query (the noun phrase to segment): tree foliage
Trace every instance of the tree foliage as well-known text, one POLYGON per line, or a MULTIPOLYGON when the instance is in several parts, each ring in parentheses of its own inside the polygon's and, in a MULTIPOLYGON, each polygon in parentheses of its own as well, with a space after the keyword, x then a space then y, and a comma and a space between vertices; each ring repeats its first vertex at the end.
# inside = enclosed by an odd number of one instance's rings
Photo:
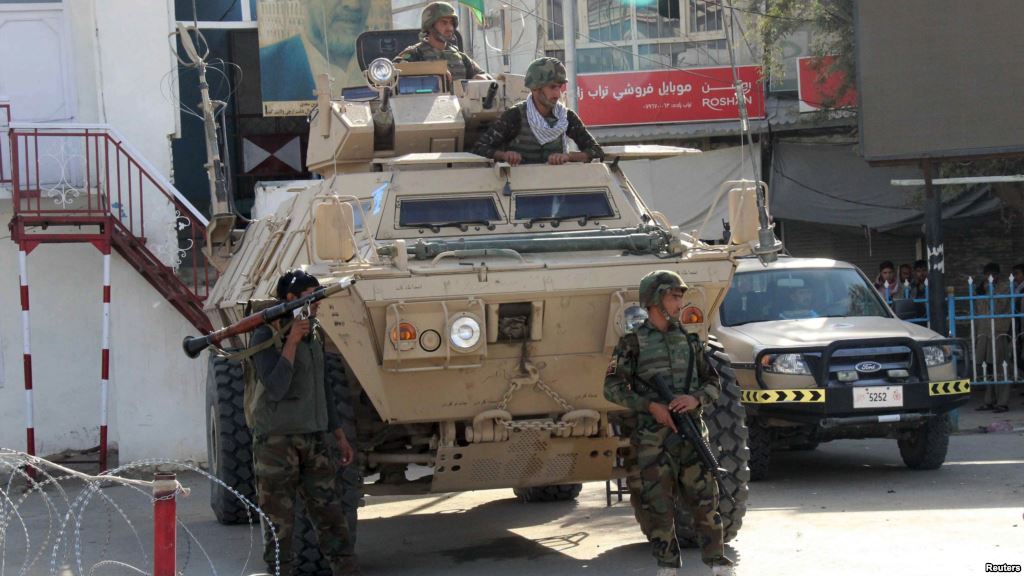
POLYGON ((843 79, 835 94, 831 95, 830 100, 822 103, 826 109, 834 107, 834 103, 841 100, 854 88, 855 74, 855 61, 853 24, 854 0, 747 0, 747 11, 762 14, 753 33, 763 49, 763 64, 770 75, 779 76, 783 74, 781 44, 795 32, 808 31, 811 35, 810 51, 813 56, 833 56, 831 64, 818 71, 821 78, 839 72, 843 79))

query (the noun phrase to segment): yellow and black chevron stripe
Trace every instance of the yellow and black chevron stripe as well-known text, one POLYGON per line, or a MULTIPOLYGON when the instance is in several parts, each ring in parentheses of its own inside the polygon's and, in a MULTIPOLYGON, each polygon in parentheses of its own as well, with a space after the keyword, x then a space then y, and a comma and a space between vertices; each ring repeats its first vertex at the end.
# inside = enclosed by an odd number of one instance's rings
POLYGON ((970 392, 970 381, 966 379, 962 380, 937 382, 931 382, 928 384, 929 396, 938 396, 960 394, 966 394, 970 392))
POLYGON ((825 403, 825 390, 817 389, 789 389, 787 390, 743 390, 741 398, 743 403, 759 404, 776 403, 825 403))

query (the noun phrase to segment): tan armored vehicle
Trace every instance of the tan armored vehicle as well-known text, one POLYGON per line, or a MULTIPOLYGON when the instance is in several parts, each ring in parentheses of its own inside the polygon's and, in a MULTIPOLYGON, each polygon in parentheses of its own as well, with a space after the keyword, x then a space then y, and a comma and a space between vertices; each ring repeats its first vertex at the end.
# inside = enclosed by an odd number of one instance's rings
MULTIPOLYGON (((751 479, 761 479, 767 474, 773 449, 814 449, 819 443, 835 439, 880 437, 896 439, 905 465, 918 470, 940 468, 946 457, 950 429, 945 415, 969 398, 968 359, 963 341, 945 338, 925 327, 903 321, 889 308, 862 272, 853 265, 832 260, 782 257, 767 265, 750 257, 741 259, 725 302, 712 314, 711 331, 726 348, 741 388, 748 421, 751 479)), ((909 317, 917 316, 910 301, 895 301, 897 311, 910 303, 909 317)))
MULTIPOLYGON (((620 160, 678 155, 697 151, 662 147, 607 147, 604 162, 558 166, 527 165, 510 168, 464 151, 490 120, 527 95, 521 75, 451 84, 444 63, 391 64, 386 50, 376 50, 383 57, 366 65, 369 89, 346 90, 341 101, 322 95, 311 119, 307 164, 324 179, 285 185, 288 198, 272 216, 253 221, 223 259, 224 269, 206 305, 215 326, 235 323, 269 297, 281 272, 301 267, 327 285, 353 281, 320 303, 319 317, 333 353, 328 373, 359 456, 342 474, 352 522, 361 496, 511 488, 526 501, 572 499, 584 482, 622 478, 620 451, 629 441, 616 433, 615 413, 622 409, 603 399, 603 380, 614 345, 641 316, 636 288, 643 274, 660 268, 678 271, 688 284, 687 328, 704 334, 732 279, 736 258, 766 244, 766 256, 778 248, 767 225, 759 231, 755 188, 744 182, 728 193, 734 229, 731 243, 711 247, 678 230, 645 204, 618 166, 620 160)), ((252 376, 239 365, 211 355, 208 388, 209 455, 213 473, 225 483, 214 485, 212 505, 222 523, 247 522, 246 509, 226 488, 252 498, 251 454, 242 412, 245 379, 252 376)), ((707 420, 736 504, 721 499, 727 540, 736 535, 746 508, 747 452, 742 405, 724 353, 710 354, 723 377, 724 395, 707 420)), ((379 33, 368 41, 401 47, 402 41, 381 42, 379 33)), ((318 555, 313 545, 302 552, 306 561, 318 555)), ((244 348, 244 338, 225 343, 225 347, 244 348)), ((360 40, 360 55, 367 53, 365 34, 360 40)), ((312 543, 311 530, 297 530, 312 543)))

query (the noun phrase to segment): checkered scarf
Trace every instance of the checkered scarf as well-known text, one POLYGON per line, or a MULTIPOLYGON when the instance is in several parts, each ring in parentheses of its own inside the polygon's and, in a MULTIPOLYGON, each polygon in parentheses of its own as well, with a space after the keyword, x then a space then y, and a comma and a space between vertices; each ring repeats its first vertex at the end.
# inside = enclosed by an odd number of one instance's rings
POLYGON ((538 111, 531 96, 527 100, 527 118, 531 129, 538 142, 542 145, 546 144, 560 137, 562 138, 562 148, 564 153, 566 148, 565 135, 568 126, 567 115, 567 109, 561 102, 557 102, 552 112, 556 118, 556 122, 554 126, 550 126, 547 121, 538 111))

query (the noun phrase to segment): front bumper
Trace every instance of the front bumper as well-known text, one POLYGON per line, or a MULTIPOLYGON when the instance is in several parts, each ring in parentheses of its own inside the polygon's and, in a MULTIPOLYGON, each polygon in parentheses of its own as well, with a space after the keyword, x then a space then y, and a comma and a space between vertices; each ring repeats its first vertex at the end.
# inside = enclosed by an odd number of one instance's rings
POLYGON ((741 399, 750 415, 830 428, 871 425, 891 425, 905 427, 930 416, 945 413, 965 404, 969 400, 970 382, 966 377, 969 363, 963 341, 951 339, 927 341, 926 345, 950 346, 952 356, 953 378, 930 381, 921 343, 908 339, 837 340, 824 348, 766 349, 757 354, 753 368, 758 389, 743 389, 741 399), (832 376, 832 362, 851 364, 858 350, 876 350, 880 347, 900 347, 909 350, 909 378, 892 381, 865 380, 849 383, 838 382, 832 376), (815 386, 810 388, 768 388, 762 375, 762 360, 767 354, 802 353, 813 360, 815 386), (855 405, 855 390, 880 386, 899 387, 903 399, 899 406, 865 407, 855 405))

